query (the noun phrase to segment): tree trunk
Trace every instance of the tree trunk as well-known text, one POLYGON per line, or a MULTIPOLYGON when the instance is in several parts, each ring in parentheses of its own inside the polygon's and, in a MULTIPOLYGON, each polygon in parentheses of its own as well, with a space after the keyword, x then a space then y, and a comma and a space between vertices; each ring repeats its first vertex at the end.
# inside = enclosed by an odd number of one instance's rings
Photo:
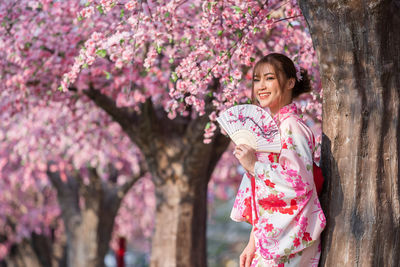
POLYGON ((399 266, 400 258, 400 186, 399 182, 400 116, 399 94, 400 82, 399 66, 400 62, 400 1, 381 0, 367 1, 300 0, 300 6, 308 23, 319 61, 322 83, 324 90, 323 113, 323 131, 325 135, 323 139, 321 164, 326 178, 322 199, 323 209, 327 216, 327 227, 323 234, 322 243, 322 253, 320 266, 399 266))
MULTIPOLYGON (((196 187, 184 184, 179 180, 174 182, 168 180, 164 186, 157 187, 158 202, 157 207, 155 232, 152 241, 152 249, 151 262, 150 266, 154 267, 169 266, 206 266, 206 215, 207 197, 206 199, 207 186, 206 182, 196 187)), ((205 177, 202 181, 208 181, 205 177)))
POLYGON ((67 260, 68 266, 81 267, 99 267, 104 266, 104 258, 108 250, 114 224, 114 221, 123 198, 134 183, 142 174, 121 186, 115 184, 101 179, 97 174, 95 169, 89 169, 90 173, 90 184, 84 185, 82 181, 82 177, 68 177, 66 182, 62 181, 58 172, 47 172, 50 179, 57 192, 58 201, 61 208, 67 239, 67 260), (84 205, 78 204, 81 197, 84 201, 84 205))
MULTIPOLYGON (((100 223, 100 217, 94 210, 85 210, 81 212, 81 220, 79 224, 71 230, 67 230, 68 242, 68 266, 104 266, 104 258, 107 252, 109 240, 104 244, 99 243, 100 235, 109 234, 113 230, 108 228, 104 229, 100 223)), ((109 214, 110 218, 114 218, 113 214, 109 214)))
POLYGON ((67 264, 66 259, 66 239, 65 235, 61 236, 57 239, 48 236, 32 233, 31 239, 31 243, 32 247, 40 262, 42 267, 66 267, 67 264))
MULTIPOLYGON (((66 244, 64 236, 58 239, 59 240, 54 240, 50 237, 45 235, 39 235, 35 233, 32 233, 30 238, 22 240, 20 243, 12 245, 10 252, 7 256, 3 262, 5 266, 12 267, 53 267, 51 266, 60 267, 66 267, 66 244)), ((0 262, 0 266, 3 266, 1 260, 0 262)))
MULTIPOLYGON (((178 137, 162 142, 162 138, 155 141, 157 149, 153 151, 144 149, 152 175, 156 185, 156 193, 157 205, 155 231, 152 241, 151 267, 189 266, 194 267, 207 267, 206 240, 207 198, 207 186, 213 170, 221 155, 229 143, 228 138, 221 136, 215 139, 214 145, 204 145, 202 139, 202 129, 195 133, 189 134, 194 139, 190 141, 183 137, 178 137)), ((205 124, 199 123, 197 127, 201 127, 205 124)))
POLYGON ((85 196, 85 206, 80 212, 78 221, 71 227, 66 227, 66 231, 68 239, 68 266, 85 267, 99 267, 104 266, 104 259, 109 247, 109 243, 111 238, 115 218, 120 205, 120 197, 117 196, 108 203, 104 201, 105 196, 108 192, 101 190, 97 190, 85 196))
POLYGON ((33 267, 42 267, 41 263, 34 250, 32 247, 30 240, 25 239, 18 244, 13 245, 9 254, 5 259, 5 261, 7 265, 7 267, 24 267, 28 266, 33 267))

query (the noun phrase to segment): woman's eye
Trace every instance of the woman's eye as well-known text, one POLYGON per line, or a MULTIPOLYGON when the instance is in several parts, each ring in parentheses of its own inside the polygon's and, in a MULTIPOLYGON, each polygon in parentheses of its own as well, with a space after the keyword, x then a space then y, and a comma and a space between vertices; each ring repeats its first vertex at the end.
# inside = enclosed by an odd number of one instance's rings
POLYGON ((275 78, 273 77, 268 77, 267 80, 273 80, 275 78))
POLYGON ((252 81, 257 82, 259 81, 259 79, 255 79, 252 81))

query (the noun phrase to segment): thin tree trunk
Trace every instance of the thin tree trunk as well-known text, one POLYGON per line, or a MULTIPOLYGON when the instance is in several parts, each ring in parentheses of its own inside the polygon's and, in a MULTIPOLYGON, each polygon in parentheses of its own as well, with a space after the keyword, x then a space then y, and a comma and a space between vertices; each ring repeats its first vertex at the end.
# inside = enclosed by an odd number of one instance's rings
POLYGON ((300 0, 300 6, 308 23, 319 61, 322 83, 324 90, 323 113, 323 125, 322 168, 327 179, 322 197, 322 205, 327 217, 327 227, 322 238, 322 254, 320 266, 399 266, 400 258, 400 185, 399 181, 400 121, 400 76, 399 72, 400 56, 400 1, 383 0, 365 1, 300 0))
POLYGON ((169 180, 163 185, 156 188, 158 199, 156 215, 156 223, 155 232, 152 241, 152 249, 151 262, 150 266, 154 267, 169 266, 206 266, 206 221, 207 214, 206 210, 207 204, 207 177, 204 177, 197 186, 185 184, 180 180, 173 181, 169 180))
POLYGON ((57 239, 54 239, 53 237, 42 235, 40 235, 33 233, 31 237, 31 245, 40 262, 42 267, 66 267, 67 264, 66 259, 66 239, 65 235, 61 236, 57 239))
POLYGON ((116 179, 112 182, 103 180, 98 176, 95 169, 89 169, 90 173, 90 185, 84 185, 81 178, 77 173, 75 177, 68 176, 66 183, 62 181, 58 172, 50 172, 48 168, 47 173, 51 181, 57 192, 58 201, 61 208, 67 239, 67 260, 68 266, 81 267, 99 267, 104 266, 104 258, 108 250, 114 224, 114 221, 123 198, 135 182, 144 174, 144 170, 137 176, 119 187, 116 183, 116 179), (84 198, 84 206, 79 204, 79 198, 84 198))
POLYGON ((30 240, 25 239, 18 244, 13 245, 9 254, 5 259, 5 261, 7 265, 7 267, 27 267, 25 266, 34 267, 42 267, 40 261, 32 247, 30 240))
MULTIPOLYGON (((68 266, 81 266, 79 267, 88 266, 104 266, 104 259, 106 252, 100 250, 100 245, 101 245, 98 241, 98 233, 100 226, 99 222, 100 220, 99 216, 97 212, 89 209, 81 211, 81 220, 79 224, 71 230, 67 229, 68 243, 68 266)), ((103 229, 103 232, 107 232, 111 229, 103 229)))
POLYGON ((13 244, 7 257, 2 261, 0 261, 0 266, 17 267, 23 267, 27 266, 32 267, 66 267, 66 243, 65 236, 62 236, 56 240, 49 236, 41 234, 32 233, 30 238, 25 238, 19 243, 13 244))

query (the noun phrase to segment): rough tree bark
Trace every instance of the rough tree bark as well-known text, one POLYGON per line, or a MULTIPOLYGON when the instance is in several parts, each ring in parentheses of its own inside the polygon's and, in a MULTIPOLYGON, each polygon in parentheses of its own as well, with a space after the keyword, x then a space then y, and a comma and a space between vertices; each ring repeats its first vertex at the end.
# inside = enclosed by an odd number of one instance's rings
POLYGON ((317 52, 324 91, 323 110, 323 123, 322 168, 327 179, 322 198, 322 204, 328 220, 327 227, 323 235, 321 266, 399 266, 400 258, 400 206, 399 202, 400 188, 399 180, 400 122, 400 105, 399 101, 400 87, 400 33, 400 2, 392 0, 300 0, 300 6, 309 26, 314 45, 317 52))
MULTIPOLYGON (((32 267, 50 267, 54 266, 61 267, 66 267, 66 242, 64 234, 56 239, 52 233, 50 236, 33 232, 29 238, 25 238, 21 241, 12 245, 8 254, 3 260, 0 260, 0 267, 23 267, 27 266, 32 267)), ((8 225, 15 230, 16 225, 11 220, 7 220, 8 225)), ((0 235, 0 241, 5 242, 8 236, 0 235)))
POLYGON ((19 243, 12 246, 11 250, 9 254, 4 260, 4 264, 5 263, 7 267, 23 267, 27 266, 36 267, 41 267, 43 266, 40 261, 34 250, 30 240, 25 239, 19 243))
POLYGON ((89 184, 85 185, 77 170, 74 174, 68 175, 66 181, 62 180, 59 173, 51 171, 51 163, 49 163, 47 174, 52 184, 57 191, 57 196, 61 211, 62 217, 64 222, 67 239, 67 266, 82 267, 99 267, 104 266, 104 258, 108 250, 114 224, 114 221, 123 198, 136 181, 145 174, 145 167, 141 166, 141 172, 123 185, 117 185, 117 180, 118 174, 115 168, 110 168, 112 172, 108 180, 101 179, 94 168, 89 168, 89 184), (79 204, 81 196, 85 202, 83 206, 79 204))
MULTIPOLYGON (((211 112, 211 99, 207 99, 206 110, 206 115, 198 117, 194 119, 179 117, 171 121, 163 109, 154 107, 150 99, 142 104, 140 114, 128 108, 118 108, 113 100, 95 89, 91 88, 85 92, 97 105, 108 113, 114 120, 118 122, 133 142, 140 148, 146 159, 147 165, 155 185, 157 203, 156 210, 156 224, 152 242, 151 267, 162 267, 181 266, 202 267, 207 266, 206 251, 207 185, 212 172, 220 157, 229 144, 229 140, 218 132, 214 138, 213 143, 207 145, 203 143, 203 137, 204 129, 208 121, 208 116, 211 112)), ((215 81, 214 89, 219 85, 215 81)))
MULTIPOLYGON (((62 236, 59 240, 55 240, 51 237, 44 235, 40 235, 33 233, 29 239, 25 239, 19 243, 12 246, 10 252, 4 260, 3 262, 4 266, 11 267, 50 267, 54 266, 61 267, 66 267, 65 247, 66 243, 62 236)), ((0 260, 0 266, 3 266, 2 263, 0 260)))

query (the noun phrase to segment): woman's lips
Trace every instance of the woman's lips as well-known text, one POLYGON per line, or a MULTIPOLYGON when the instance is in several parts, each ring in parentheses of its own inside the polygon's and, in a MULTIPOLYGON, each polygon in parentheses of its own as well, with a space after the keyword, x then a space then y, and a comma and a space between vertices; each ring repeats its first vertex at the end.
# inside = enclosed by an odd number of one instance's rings
POLYGON ((259 96, 260 99, 264 99, 268 98, 271 93, 269 92, 265 92, 267 93, 260 93, 259 96))

